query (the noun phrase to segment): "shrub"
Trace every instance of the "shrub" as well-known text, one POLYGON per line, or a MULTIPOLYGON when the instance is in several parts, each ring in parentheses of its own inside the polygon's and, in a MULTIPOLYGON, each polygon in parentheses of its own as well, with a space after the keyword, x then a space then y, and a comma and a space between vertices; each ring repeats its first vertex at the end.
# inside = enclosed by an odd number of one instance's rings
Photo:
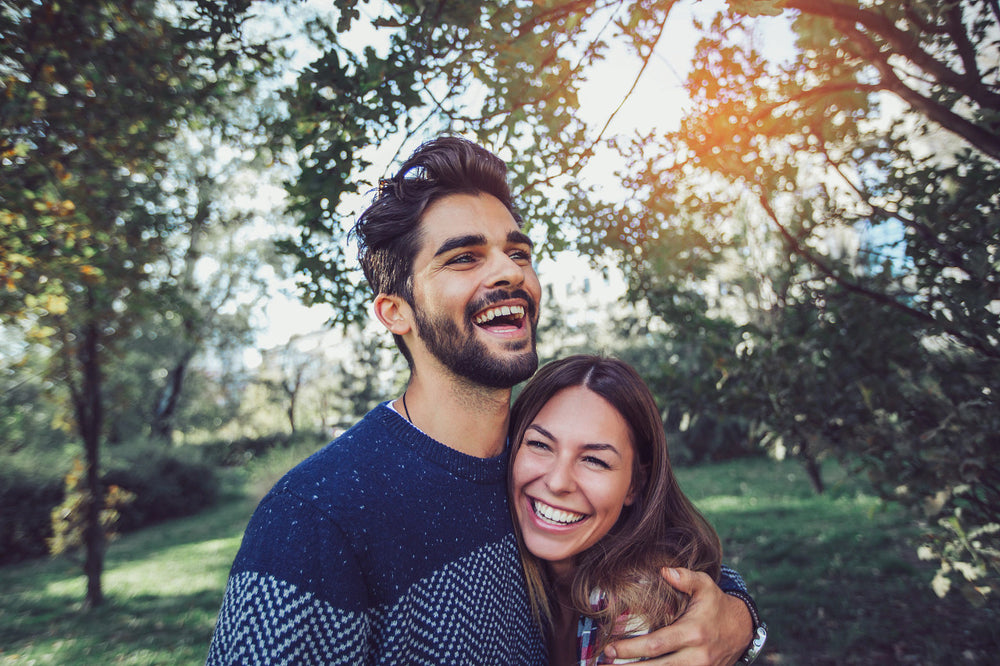
MULTIPOLYGON (((193 447, 169 448, 149 444, 133 445, 123 444, 109 448, 103 478, 106 487, 114 492, 112 508, 117 511, 116 531, 125 532, 168 519, 193 514, 214 503, 219 493, 219 481, 214 467, 205 461, 200 451, 193 447)), ((19 453, 0 460, 0 566, 48 554, 53 539, 72 545, 74 520, 79 513, 78 498, 66 493, 66 476, 72 463, 64 456, 19 453), (53 530, 53 510, 63 515, 64 533, 56 535, 53 530)))
POLYGON ((133 494, 135 498, 119 510, 118 531, 126 532, 167 519, 191 515, 213 504, 219 495, 219 482, 214 467, 204 461, 198 451, 187 448, 167 448, 151 445, 142 445, 116 451, 108 463, 104 478, 106 485, 116 486, 133 494))
POLYGON ((0 566, 47 554, 47 540, 53 536, 49 512, 63 500, 64 490, 62 470, 45 467, 38 470, 29 470, 5 461, 0 467, 0 553, 0 566))
POLYGON ((218 466, 231 467, 242 466, 274 449, 286 448, 290 442, 290 436, 282 433, 277 433, 258 437, 245 437, 235 440, 225 439, 198 445, 205 459, 218 466))
POLYGON ((759 437, 744 420, 731 417, 715 417, 709 414, 701 414, 685 420, 682 428, 680 419, 669 420, 665 425, 672 464, 680 466, 712 463, 746 457, 764 455, 764 450, 758 443, 759 437))
MULTIPOLYGON (((49 552, 54 555, 68 554, 74 556, 85 548, 85 533, 88 510, 94 500, 93 496, 81 481, 85 474, 84 463, 78 458, 74 462, 72 470, 65 476, 64 500, 51 511, 52 538, 48 540, 49 552)), ((113 485, 107 488, 100 512, 100 525, 108 541, 117 535, 117 528, 121 509, 135 498, 132 494, 113 485)))

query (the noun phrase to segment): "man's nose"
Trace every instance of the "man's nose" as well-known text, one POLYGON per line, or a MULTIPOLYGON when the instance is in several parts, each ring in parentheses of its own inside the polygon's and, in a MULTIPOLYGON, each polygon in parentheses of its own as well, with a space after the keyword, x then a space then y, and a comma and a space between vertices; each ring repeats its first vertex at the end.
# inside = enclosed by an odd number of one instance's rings
POLYGON ((525 279, 525 267, 516 262, 513 258, 504 252, 496 252, 490 255, 490 261, 488 277, 488 286, 492 287, 503 286, 507 286, 516 287, 522 285, 525 279))

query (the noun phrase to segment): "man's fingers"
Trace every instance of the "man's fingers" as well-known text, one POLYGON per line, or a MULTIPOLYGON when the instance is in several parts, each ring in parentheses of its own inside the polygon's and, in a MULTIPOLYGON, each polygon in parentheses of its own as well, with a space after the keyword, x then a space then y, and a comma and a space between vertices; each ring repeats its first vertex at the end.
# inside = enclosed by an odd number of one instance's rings
MULTIPOLYGON (((680 636, 678 631, 672 625, 644 635, 620 640, 609 645, 604 652, 607 657, 624 659, 629 658, 647 658, 670 653, 677 649, 680 636)), ((655 664, 660 662, 649 662, 655 664)))
MULTIPOLYGON (((634 658, 652 659, 646 663, 652 666, 722 666, 732 663, 742 651, 741 646, 729 643, 741 641, 743 632, 738 625, 732 631, 728 625, 733 601, 741 607, 741 612, 749 616, 742 602, 723 593, 707 574, 683 568, 665 568, 660 572, 668 583, 678 590, 691 595, 691 601, 685 613, 672 624, 646 635, 618 641, 605 650, 606 656, 619 659, 634 658)), ((737 612, 736 621, 742 620, 737 612)))
POLYGON ((715 585, 711 578, 706 574, 702 572, 696 572, 689 569, 677 567, 666 567, 661 570, 661 574, 668 583, 677 590, 688 594, 693 595, 701 588, 707 585, 715 585))

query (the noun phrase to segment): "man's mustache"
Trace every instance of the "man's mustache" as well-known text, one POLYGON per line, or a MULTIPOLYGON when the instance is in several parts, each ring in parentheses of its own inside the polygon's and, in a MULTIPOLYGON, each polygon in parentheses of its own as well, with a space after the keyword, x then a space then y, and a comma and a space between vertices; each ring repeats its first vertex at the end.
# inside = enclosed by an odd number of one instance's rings
POLYGON ((528 315, 529 321, 534 322, 537 311, 537 303, 524 289, 517 289, 510 291, 500 289, 496 289, 488 293, 479 300, 469 304, 466 310, 466 316, 469 320, 478 312, 494 304, 511 299, 523 299, 527 304, 528 315))

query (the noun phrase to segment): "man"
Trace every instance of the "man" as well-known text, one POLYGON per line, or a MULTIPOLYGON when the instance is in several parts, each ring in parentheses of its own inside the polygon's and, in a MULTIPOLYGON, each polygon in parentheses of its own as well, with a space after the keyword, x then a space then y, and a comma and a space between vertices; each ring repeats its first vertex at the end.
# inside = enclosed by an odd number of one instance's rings
MULTIPOLYGON (((535 334, 541 290, 531 262, 531 244, 513 207, 503 162, 481 147, 459 138, 445 137, 425 144, 388 180, 355 226, 363 269, 374 294, 374 313, 393 335, 411 370, 410 381, 400 398, 377 406, 349 431, 293 469, 271 491, 254 513, 235 561, 208 658, 209 663, 545 664, 544 641, 530 611, 505 495, 506 435, 511 388, 536 370, 535 334)), ((660 662, 730 664, 747 648, 753 626, 747 605, 693 572, 681 571, 675 586, 693 593, 692 611, 674 626, 614 646, 620 657, 674 653, 660 662)))

